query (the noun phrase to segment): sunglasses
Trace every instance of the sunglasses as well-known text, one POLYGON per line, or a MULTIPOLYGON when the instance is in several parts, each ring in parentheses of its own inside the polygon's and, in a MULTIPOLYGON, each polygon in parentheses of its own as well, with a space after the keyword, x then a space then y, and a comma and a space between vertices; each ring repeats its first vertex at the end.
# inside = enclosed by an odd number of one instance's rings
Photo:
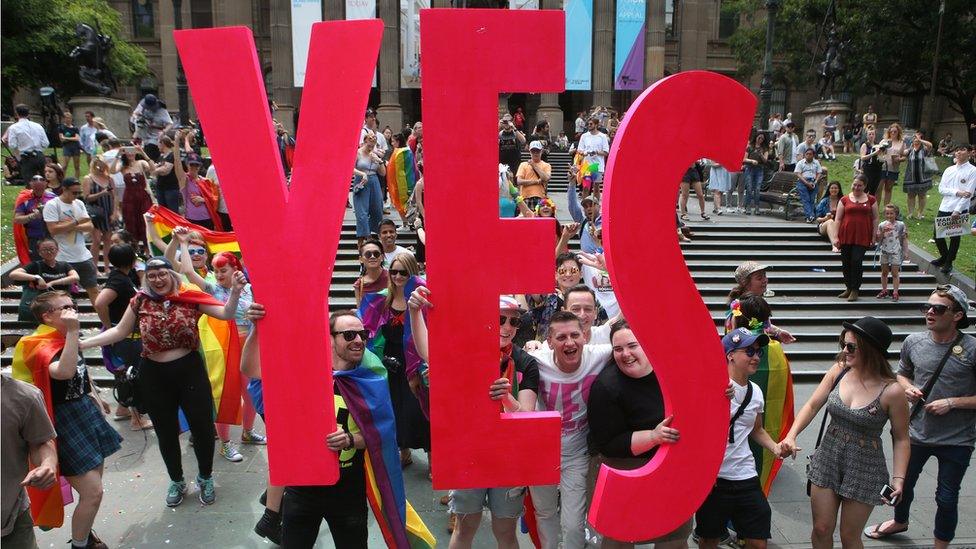
POLYGON ((330 334, 334 336, 342 334, 343 339, 347 342, 351 342, 355 340, 357 336, 365 343, 368 339, 369 335, 369 331, 364 329, 364 330, 355 330, 335 331, 330 334))
POLYGON ((389 271, 390 276, 400 276, 405 277, 405 278, 410 276, 410 274, 407 270, 395 269, 389 269, 388 273, 389 271))
POLYGON ((521 318, 517 316, 513 317, 509 317, 504 315, 500 315, 500 327, 504 326, 507 321, 509 325, 514 328, 519 328, 522 322, 521 318))
POLYGON ((757 356, 761 358, 764 354, 765 349, 761 347, 759 348, 751 347, 747 347, 739 350, 743 350, 747 357, 752 358, 757 356))
POLYGON ((202 248, 189 248, 188 251, 189 255, 193 256, 198 255, 202 255, 200 256, 206 255, 206 250, 202 248))
POLYGON ((927 314, 930 310, 934 311, 935 315, 939 316, 945 314, 949 310, 949 306, 942 304, 934 304, 924 303, 919 306, 919 310, 924 314, 927 314))
POLYGON ((853 354, 857 349, 857 344, 850 342, 846 342, 841 344, 841 349, 845 352, 849 354, 853 354))
POLYGON ((366 251, 362 253, 363 258, 368 259, 376 259, 382 256, 381 252, 375 251, 376 250, 372 251, 366 251))
POLYGON ((579 274, 580 270, 578 268, 574 267, 569 267, 571 268, 561 268, 556 271, 560 275, 579 274))

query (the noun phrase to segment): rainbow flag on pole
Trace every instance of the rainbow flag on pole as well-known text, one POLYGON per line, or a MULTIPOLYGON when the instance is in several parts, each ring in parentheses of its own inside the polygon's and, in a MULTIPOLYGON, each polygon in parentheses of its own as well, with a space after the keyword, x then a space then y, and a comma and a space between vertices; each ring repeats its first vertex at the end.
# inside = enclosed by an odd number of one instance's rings
POLYGON ((389 392, 386 369, 376 355, 367 350, 359 367, 349 370, 332 372, 341 395, 366 444, 365 466, 367 478, 367 498, 388 547, 400 549, 427 549, 435 547, 436 540, 418 515, 406 499, 396 438, 396 428, 389 392))
POLYGON ((153 205, 149 211, 154 217, 154 227, 159 235, 164 238, 168 237, 177 226, 185 226, 202 234, 211 254, 227 251, 236 253, 240 253, 240 247, 234 232, 213 231, 193 223, 177 213, 158 205, 153 205))
POLYGON ((402 217, 406 215, 406 205, 419 177, 416 167, 414 154, 409 148, 405 147, 394 150, 387 164, 387 187, 391 201, 402 217))

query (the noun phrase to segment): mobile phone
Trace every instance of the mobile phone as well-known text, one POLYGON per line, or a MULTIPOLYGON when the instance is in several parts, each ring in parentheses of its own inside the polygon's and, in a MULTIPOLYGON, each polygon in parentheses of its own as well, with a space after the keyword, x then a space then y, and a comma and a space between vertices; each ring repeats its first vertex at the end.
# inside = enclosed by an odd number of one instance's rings
POLYGON ((892 499, 893 488, 886 483, 881 490, 880 495, 885 501, 887 505, 894 506, 897 504, 897 499, 892 499))

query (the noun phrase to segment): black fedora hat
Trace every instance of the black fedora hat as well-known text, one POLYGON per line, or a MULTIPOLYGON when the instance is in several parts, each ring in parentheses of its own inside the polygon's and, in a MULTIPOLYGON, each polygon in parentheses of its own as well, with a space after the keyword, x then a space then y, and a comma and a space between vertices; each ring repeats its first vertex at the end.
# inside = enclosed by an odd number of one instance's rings
POLYGON ((893 338, 891 329, 881 320, 867 315, 854 323, 844 322, 843 327, 847 330, 855 332, 879 349, 883 353, 887 352, 893 338))

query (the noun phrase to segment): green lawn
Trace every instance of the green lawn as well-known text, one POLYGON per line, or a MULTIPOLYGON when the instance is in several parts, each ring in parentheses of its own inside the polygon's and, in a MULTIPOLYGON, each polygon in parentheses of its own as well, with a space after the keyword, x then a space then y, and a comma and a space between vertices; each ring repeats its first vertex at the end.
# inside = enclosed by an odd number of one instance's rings
MULTIPOLYGON (((933 255, 938 255, 934 243, 929 243, 932 233, 932 221, 941 199, 937 191, 939 176, 934 179, 935 187, 929 191, 926 212, 927 219, 922 221, 907 220, 910 240, 933 255)), ((0 260, 5 261, 15 256, 11 228, 11 222, 14 200, 21 187, 2 186, 2 212, 0 218, 0 260)), ((955 266, 971 278, 976 278, 976 237, 967 236, 962 238, 962 243, 955 266)), ((830 174, 830 179, 838 179, 847 191, 853 176, 853 155, 839 155, 837 161, 824 163, 830 174)), ((898 185, 894 193, 894 201, 904 212, 906 208, 907 196, 898 185)), ((939 159, 940 167, 944 168, 949 165, 949 159, 939 159)), ((87 167, 83 165, 81 170, 87 174, 87 167)))

